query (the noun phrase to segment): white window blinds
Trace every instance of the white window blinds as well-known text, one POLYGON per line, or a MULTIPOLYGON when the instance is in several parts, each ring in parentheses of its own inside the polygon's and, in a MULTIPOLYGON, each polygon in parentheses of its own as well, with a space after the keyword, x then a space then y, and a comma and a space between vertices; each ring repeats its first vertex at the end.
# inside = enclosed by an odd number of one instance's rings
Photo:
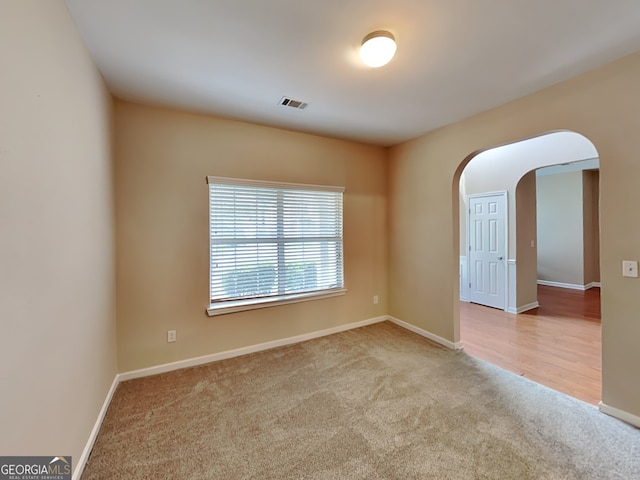
POLYGON ((282 298, 292 295, 313 292, 325 292, 344 288, 343 271, 342 206, 343 188, 253 181, 216 177, 206 177, 209 185, 210 235, 210 292, 211 304, 249 299, 282 298))

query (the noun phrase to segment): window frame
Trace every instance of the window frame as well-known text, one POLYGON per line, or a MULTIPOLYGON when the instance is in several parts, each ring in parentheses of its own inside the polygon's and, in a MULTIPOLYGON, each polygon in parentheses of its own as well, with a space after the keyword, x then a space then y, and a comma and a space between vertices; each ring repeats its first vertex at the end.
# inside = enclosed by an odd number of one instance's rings
MULTIPOLYGON (((312 291, 284 294, 275 294, 264 296, 215 301, 210 300, 207 312, 208 316, 213 316, 243 311, 301 302, 334 297, 346 294, 344 270, 344 237, 343 228, 344 206, 344 187, 296 183, 276 182, 212 176, 206 176, 209 193, 208 213, 209 239, 209 294, 211 299, 213 277, 212 264, 213 259, 212 210, 213 201, 211 184, 274 189, 281 191, 288 190, 307 192, 331 192, 340 194, 340 251, 340 272, 339 276, 343 283, 337 287, 325 288, 312 291)), ((277 241, 282 242, 283 237, 277 235, 277 241)))

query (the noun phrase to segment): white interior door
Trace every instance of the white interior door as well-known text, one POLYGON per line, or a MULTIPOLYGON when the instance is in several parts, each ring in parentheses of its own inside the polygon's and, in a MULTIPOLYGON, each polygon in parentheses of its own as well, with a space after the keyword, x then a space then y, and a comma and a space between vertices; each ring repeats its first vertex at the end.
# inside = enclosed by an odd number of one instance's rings
POLYGON ((506 192, 468 196, 469 214, 468 234, 469 250, 469 299, 471 302, 505 310, 506 306, 506 269, 507 265, 506 252, 507 199, 506 192))

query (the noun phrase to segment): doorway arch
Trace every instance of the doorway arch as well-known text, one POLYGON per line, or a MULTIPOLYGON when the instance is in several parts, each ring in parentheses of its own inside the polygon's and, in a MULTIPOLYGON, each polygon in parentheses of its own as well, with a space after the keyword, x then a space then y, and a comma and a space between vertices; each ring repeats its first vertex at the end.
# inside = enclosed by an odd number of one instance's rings
POLYGON ((578 162, 592 161, 598 166, 599 154, 594 144, 586 137, 578 133, 570 131, 554 131, 473 153, 462 162, 458 180, 460 267, 460 297, 465 298, 465 288, 469 283, 465 278, 466 269, 464 264, 468 250, 466 221, 462 221, 467 215, 468 209, 465 203, 466 195, 503 191, 507 192, 507 226, 508 224, 506 275, 507 280, 505 309, 511 313, 519 313, 535 306, 535 299, 528 295, 518 296, 517 288, 519 279, 530 277, 536 272, 529 272, 525 276, 519 269, 519 264, 531 267, 531 250, 523 247, 535 238, 521 239, 516 234, 518 224, 516 204, 517 187, 527 174, 541 168, 578 162))
MULTIPOLYGON (((552 172, 599 168, 599 154, 594 144, 587 138, 579 133, 568 131, 557 131, 543 134, 497 147, 485 149, 469 155, 459 166, 458 208, 460 257, 460 298, 464 299, 464 258, 468 250, 465 218, 470 213, 464 199, 488 192, 505 191, 509 196, 508 267, 508 308, 503 308, 510 313, 519 313, 537 307, 537 280, 536 249, 528 247, 537 247, 536 222, 536 170, 542 169, 552 172), (522 182, 526 184, 525 193, 518 192, 522 182), (521 282, 530 282, 529 288, 522 288, 521 282)), ((485 309, 476 307, 472 310, 466 306, 462 309, 465 313, 466 325, 475 325, 472 331, 478 328, 477 322, 469 324, 470 318, 485 318, 481 317, 470 317, 469 313, 485 309)), ((460 310, 455 311, 456 330, 462 336, 458 339, 463 341, 460 323, 460 310)), ((508 324, 515 328, 516 322, 515 317, 509 316, 508 324)), ((579 176, 571 176, 582 183, 583 177, 582 171, 579 176)), ((469 347, 477 348, 480 344, 470 343, 469 347)), ((521 321, 526 323, 526 317, 522 317, 521 321)), ((574 391, 569 386, 567 393, 574 391)), ((520 368, 514 363, 514 368, 520 368)))

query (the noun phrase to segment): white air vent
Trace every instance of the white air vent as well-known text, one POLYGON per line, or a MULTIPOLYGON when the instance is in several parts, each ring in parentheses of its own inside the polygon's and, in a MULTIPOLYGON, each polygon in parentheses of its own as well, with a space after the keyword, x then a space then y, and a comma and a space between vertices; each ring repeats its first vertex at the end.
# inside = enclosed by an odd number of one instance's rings
POLYGON ((297 100, 292 99, 289 97, 282 97, 279 103, 279 105, 293 108, 303 110, 308 106, 308 103, 297 100))

